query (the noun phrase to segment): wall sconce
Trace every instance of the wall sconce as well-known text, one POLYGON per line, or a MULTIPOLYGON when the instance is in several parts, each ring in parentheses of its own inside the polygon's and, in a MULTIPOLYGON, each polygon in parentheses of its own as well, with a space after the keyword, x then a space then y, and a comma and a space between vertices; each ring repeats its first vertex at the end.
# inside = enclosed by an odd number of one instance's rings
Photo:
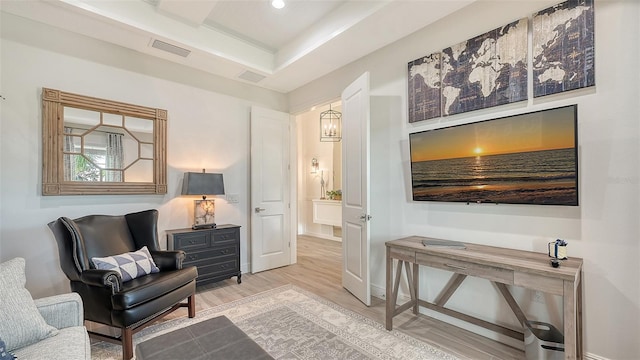
POLYGON ((341 140, 341 131, 342 113, 332 110, 331 109, 331 103, 330 105, 330 109, 321 113, 320 116, 320 142, 337 142, 341 140))
POLYGON ((194 200, 194 221, 191 229, 216 228, 215 217, 215 200, 206 200, 207 195, 225 195, 224 188, 223 174, 215 173, 205 173, 204 168, 202 173, 190 172, 184 174, 182 190, 181 195, 197 195, 202 196, 202 200, 194 200))
POLYGON ((314 157, 311 161, 311 172, 312 174, 316 174, 318 172, 319 168, 319 164, 318 159, 314 157))

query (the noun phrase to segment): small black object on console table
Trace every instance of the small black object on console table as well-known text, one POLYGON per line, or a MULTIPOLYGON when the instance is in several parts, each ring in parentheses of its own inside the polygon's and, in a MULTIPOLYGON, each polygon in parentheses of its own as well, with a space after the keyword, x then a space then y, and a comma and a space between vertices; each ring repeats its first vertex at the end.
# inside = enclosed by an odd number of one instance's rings
POLYGON ((183 250, 187 254, 183 265, 195 265, 198 269, 198 277, 196 281, 197 286, 227 279, 236 276, 238 285, 241 283, 240 258, 240 226, 231 224, 220 224, 216 228, 200 229, 195 230, 190 228, 167 230, 167 250, 183 250))

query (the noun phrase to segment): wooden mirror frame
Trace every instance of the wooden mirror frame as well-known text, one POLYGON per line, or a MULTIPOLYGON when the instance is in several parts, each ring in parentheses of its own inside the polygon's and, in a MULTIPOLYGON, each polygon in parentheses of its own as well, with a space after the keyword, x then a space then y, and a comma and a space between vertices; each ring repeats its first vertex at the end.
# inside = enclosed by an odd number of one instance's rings
POLYGON ((94 195, 117 194, 167 194, 166 138, 167 134, 167 110, 140 106, 119 102, 84 96, 53 89, 43 88, 42 93, 43 143, 43 152, 42 195, 94 195), (153 182, 98 182, 64 181, 64 158, 63 154, 64 134, 64 106, 76 108, 153 120, 154 124, 153 141, 154 145, 153 170, 153 182))

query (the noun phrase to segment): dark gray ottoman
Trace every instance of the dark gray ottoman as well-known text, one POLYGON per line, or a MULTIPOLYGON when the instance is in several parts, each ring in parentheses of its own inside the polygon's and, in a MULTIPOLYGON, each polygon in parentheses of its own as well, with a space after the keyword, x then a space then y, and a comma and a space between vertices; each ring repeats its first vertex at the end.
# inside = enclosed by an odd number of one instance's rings
POLYGON ((187 360, 222 359, 263 360, 274 359, 225 316, 220 316, 191 325, 145 341, 137 345, 135 349, 136 360, 172 360, 183 359, 187 360))

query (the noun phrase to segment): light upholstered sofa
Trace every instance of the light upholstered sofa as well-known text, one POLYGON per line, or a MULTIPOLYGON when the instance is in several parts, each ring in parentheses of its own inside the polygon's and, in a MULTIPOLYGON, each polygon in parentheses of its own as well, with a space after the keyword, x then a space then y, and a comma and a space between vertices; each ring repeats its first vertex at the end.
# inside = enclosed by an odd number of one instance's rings
POLYGON ((0 358, 7 359, 13 358, 12 354, 21 360, 33 359, 42 360, 48 359, 91 360, 90 345, 87 330, 83 325, 84 312, 81 297, 76 293, 70 293, 42 298, 34 300, 29 292, 25 287, 26 282, 25 271, 26 260, 19 257, 0 263, 0 358))
POLYGON ((91 359, 90 342, 86 329, 83 324, 83 304, 80 296, 76 293, 67 293, 33 300, 47 324, 59 329, 56 335, 48 337, 35 343, 19 349, 15 349, 13 352, 17 359, 63 359, 70 360, 91 359))

